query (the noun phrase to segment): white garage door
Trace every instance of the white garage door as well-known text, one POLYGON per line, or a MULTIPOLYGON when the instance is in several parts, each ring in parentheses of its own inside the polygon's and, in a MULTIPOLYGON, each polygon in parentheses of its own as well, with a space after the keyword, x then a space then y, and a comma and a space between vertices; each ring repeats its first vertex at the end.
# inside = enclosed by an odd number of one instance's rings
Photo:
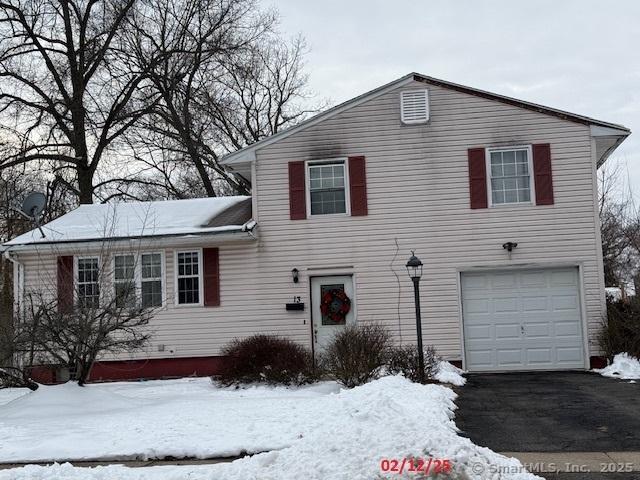
POLYGON ((578 274, 578 268, 462 273, 462 297, 466 367, 469 371, 488 371, 584 368, 584 362, 578 274))

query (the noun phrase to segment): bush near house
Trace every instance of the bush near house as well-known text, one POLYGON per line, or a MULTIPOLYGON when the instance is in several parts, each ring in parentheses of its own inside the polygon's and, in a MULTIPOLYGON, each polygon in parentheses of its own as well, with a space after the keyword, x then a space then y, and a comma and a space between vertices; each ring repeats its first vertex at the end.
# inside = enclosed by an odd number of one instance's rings
MULTIPOLYGON (((419 355, 417 346, 413 345, 393 346, 389 351, 387 366, 389 374, 401 374, 406 378, 416 383, 420 382, 419 367, 419 355)), ((424 361, 425 379, 428 381, 434 381, 434 377, 438 370, 439 359, 433 346, 427 346, 424 351, 424 361)))
POLYGON ((606 356, 612 358, 615 354, 625 352, 637 358, 640 358, 640 301, 635 297, 628 301, 607 301, 607 314, 608 320, 603 323, 602 330, 599 337, 600 345, 606 356))
POLYGON ((216 379, 222 384, 228 386, 260 382, 275 385, 300 385, 315 381, 318 376, 313 364, 313 359, 311 354, 304 346, 285 338, 273 335, 257 334, 247 338, 234 340, 223 348, 222 354, 228 358, 223 373, 216 379))
POLYGON ((378 378, 383 368, 386 364, 391 343, 390 335, 386 329, 378 325, 360 325, 356 326, 348 326, 335 335, 323 354, 321 360, 322 369, 330 376, 348 388, 358 386, 378 378))

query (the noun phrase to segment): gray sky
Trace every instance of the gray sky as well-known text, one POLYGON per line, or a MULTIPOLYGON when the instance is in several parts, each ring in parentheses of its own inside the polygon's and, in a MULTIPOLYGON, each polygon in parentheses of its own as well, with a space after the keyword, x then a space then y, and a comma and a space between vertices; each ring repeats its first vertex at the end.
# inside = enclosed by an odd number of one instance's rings
POLYGON ((640 196, 640 0, 557 0, 551 1, 453 0, 443 1, 407 0, 271 0, 281 14, 281 30, 288 35, 303 33, 311 50, 307 58, 307 71, 310 75, 311 87, 320 98, 327 98, 334 105, 412 71, 624 125, 634 132, 611 157, 626 164, 635 193, 640 196))

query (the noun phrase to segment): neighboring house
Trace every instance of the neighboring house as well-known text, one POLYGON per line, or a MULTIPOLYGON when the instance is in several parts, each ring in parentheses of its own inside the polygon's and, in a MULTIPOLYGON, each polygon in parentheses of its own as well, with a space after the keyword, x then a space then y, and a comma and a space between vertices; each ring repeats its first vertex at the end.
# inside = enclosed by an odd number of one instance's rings
POLYGON ((216 372, 221 347, 234 338, 261 332, 287 336, 319 352, 333 333, 348 324, 381 323, 389 328, 398 342, 411 343, 416 340, 413 289, 404 266, 412 249, 424 264, 421 291, 423 337, 448 359, 460 361, 470 371, 586 369, 600 353, 596 338, 606 311, 595 170, 630 133, 625 127, 411 73, 224 158, 224 165, 252 181, 252 199, 241 197, 130 204, 83 206, 44 227, 47 239, 35 231, 6 243, 6 255, 15 262, 18 302, 32 289, 54 285, 61 301, 70 302, 68 293, 94 291, 78 282, 107 262, 99 255, 106 236, 114 250, 131 251, 135 243, 137 265, 153 263, 151 279, 136 269, 135 277, 143 293, 153 289, 159 310, 151 324, 155 333, 148 351, 119 363, 103 362, 94 372, 94 379, 216 372), (352 301, 347 315, 331 318, 321 305, 342 292, 352 301), (110 230, 103 219, 110 215, 117 225, 110 230), (61 267, 75 265, 73 279, 61 267))

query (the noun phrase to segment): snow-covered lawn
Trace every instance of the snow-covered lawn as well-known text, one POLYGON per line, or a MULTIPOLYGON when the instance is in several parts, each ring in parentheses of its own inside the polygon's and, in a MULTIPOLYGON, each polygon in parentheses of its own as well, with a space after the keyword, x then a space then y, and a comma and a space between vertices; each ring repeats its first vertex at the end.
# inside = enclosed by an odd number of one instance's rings
POLYGON ((602 369, 594 369, 595 372, 607 377, 617 378, 625 380, 635 380, 640 379, 640 359, 634 357, 626 353, 620 353, 615 356, 612 364, 602 369))
POLYGON ((342 390, 333 382, 292 389, 261 386, 238 390, 215 387, 207 378, 93 385, 82 388, 72 384, 46 387, 20 396, 13 390, 0 393, 0 418, 0 462, 120 457, 154 458, 168 456, 208 457, 266 452, 225 464, 189 466, 130 468, 121 466, 78 468, 67 464, 47 467, 29 466, 0 472, 0 480, 29 479, 84 480, 255 479, 335 479, 416 478, 416 473, 390 474, 381 472, 381 460, 409 457, 448 459, 458 474, 446 478, 494 479, 489 473, 499 468, 512 472, 495 478, 510 479, 538 479, 524 470, 518 461, 501 456, 458 435, 453 418, 456 394, 446 386, 414 384, 399 376, 390 376, 350 390, 342 390))

